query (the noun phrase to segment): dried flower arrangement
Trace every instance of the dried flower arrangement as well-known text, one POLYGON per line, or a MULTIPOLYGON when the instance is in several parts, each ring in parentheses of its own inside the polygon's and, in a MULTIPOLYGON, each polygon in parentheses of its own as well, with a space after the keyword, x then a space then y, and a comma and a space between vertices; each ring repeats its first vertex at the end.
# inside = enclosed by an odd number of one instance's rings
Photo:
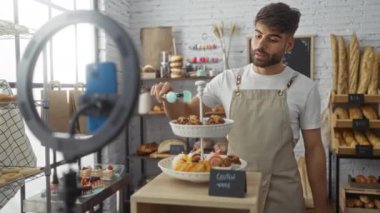
POLYGON ((225 37, 225 28, 223 20, 219 25, 217 24, 213 24, 212 26, 212 30, 213 34, 217 37, 220 43, 221 50, 222 50, 224 66, 224 70, 227 69, 229 69, 229 64, 228 60, 229 56, 231 43, 233 36, 237 31, 237 25, 236 23, 232 23, 231 26, 228 40, 228 44, 226 44, 225 37))

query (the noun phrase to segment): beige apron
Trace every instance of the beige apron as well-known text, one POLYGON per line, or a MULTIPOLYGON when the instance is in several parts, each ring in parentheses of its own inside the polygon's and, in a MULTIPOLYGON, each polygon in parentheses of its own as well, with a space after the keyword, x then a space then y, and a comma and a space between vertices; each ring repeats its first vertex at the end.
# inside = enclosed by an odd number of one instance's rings
POLYGON ((236 78, 236 89, 233 94, 230 110, 230 118, 234 120, 234 125, 228 137, 229 141, 229 153, 237 155, 248 162, 248 171, 258 171, 263 173, 263 179, 261 195, 259 205, 259 212, 272 213, 300 213, 305 211, 303 195, 298 169, 293 150, 294 146, 294 140, 289 118, 289 111, 287 101, 286 91, 292 84, 297 74, 292 77, 282 90, 240 90, 241 74, 238 74, 236 78))

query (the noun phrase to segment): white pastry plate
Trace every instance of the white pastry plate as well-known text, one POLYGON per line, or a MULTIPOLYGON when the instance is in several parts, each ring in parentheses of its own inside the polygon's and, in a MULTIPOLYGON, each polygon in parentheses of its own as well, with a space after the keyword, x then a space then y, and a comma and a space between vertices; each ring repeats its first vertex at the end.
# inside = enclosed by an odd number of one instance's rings
MULTIPOLYGON (((176 123, 176 120, 173 120, 169 122, 169 123, 174 134, 178 136, 184 137, 199 138, 204 137, 202 138, 215 137, 224 137, 229 133, 232 128, 234 121, 230 119, 224 119, 226 123, 222 124, 202 125, 194 125, 180 124, 176 123)), ((203 118, 206 120, 209 118, 203 118)))
MULTIPOLYGON (((174 178, 187 181, 194 182, 200 182, 198 183, 205 182, 209 182, 210 172, 187 172, 177 171, 173 169, 172 168, 172 161, 174 157, 169 157, 164 159, 163 159, 158 162, 158 165, 162 172, 174 178)), ((242 170, 246 168, 247 164, 248 163, 244 160, 240 159, 241 163, 240 165, 236 164, 232 165, 231 169, 236 170, 242 170)))

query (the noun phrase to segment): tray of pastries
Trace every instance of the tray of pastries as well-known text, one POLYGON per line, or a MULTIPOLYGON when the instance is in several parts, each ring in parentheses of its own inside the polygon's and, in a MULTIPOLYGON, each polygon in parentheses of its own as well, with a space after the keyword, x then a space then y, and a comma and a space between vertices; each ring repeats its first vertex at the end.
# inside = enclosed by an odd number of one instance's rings
POLYGON ((209 117, 205 117, 202 123, 197 115, 191 115, 186 117, 182 116, 176 119, 169 122, 172 130, 175 135, 183 137, 190 137, 194 138, 201 137, 224 137, 229 133, 232 128, 234 121, 230 119, 223 118, 222 116, 216 115, 212 115, 209 117))
POLYGON ((181 154, 163 159, 158 162, 158 165, 162 172, 174 178, 187 181, 194 182, 209 182, 210 172, 211 168, 219 169, 223 169, 242 170, 246 168, 247 162, 240 158, 234 155, 220 155, 215 153, 211 153, 205 156, 205 159, 202 160, 199 153, 192 153, 188 154, 181 154))

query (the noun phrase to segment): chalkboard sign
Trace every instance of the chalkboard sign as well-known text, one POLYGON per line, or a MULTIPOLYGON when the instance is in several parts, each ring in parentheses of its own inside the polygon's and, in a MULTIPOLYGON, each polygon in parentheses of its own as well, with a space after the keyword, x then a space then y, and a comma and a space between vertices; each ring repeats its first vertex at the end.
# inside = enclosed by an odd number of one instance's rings
MULTIPOLYGON (((314 78, 314 36, 295 36, 295 41, 293 49, 288 53, 284 54, 284 64, 312 79, 314 78)), ((247 48, 248 58, 248 62, 252 64, 251 55, 252 54, 251 47, 251 38, 249 38, 247 43, 248 49, 247 48)))
POLYGON ((244 197, 246 193, 246 172, 241 170, 227 170, 215 169, 211 169, 210 175, 209 190, 209 195, 212 196, 236 197, 244 197))

